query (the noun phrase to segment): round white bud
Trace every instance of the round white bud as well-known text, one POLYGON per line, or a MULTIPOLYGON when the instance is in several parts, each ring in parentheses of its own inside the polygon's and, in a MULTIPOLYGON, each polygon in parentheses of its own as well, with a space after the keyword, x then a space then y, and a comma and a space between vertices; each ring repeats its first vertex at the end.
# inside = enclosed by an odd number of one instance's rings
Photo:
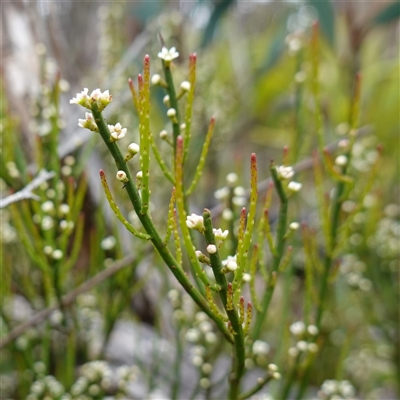
POLYGON ((139 145, 135 143, 131 143, 128 147, 128 152, 133 155, 137 155, 135 154, 139 153, 140 149, 139 145))
POLYGON ((207 247, 207 252, 210 254, 215 254, 217 251, 217 247, 215 245, 211 244, 210 243, 207 247))
POLYGON ((171 108, 167 110, 167 116, 170 118, 174 118, 176 115, 176 110, 173 108, 171 108))
POLYGON ((180 85, 180 87, 183 91, 188 92, 190 90, 191 86, 190 82, 186 81, 183 81, 180 85))
POLYGON ((299 229, 300 225, 298 222, 294 222, 290 223, 289 227, 291 230, 295 230, 299 229))
POLYGON ((138 179, 142 179, 143 177, 143 172, 142 171, 138 171, 136 175, 137 180, 138 179))
POLYGON ((165 139, 168 137, 168 132, 166 130, 162 130, 159 134, 159 137, 164 140, 165 139))
POLYGON ((158 74, 154 74, 151 79, 151 83, 154 85, 159 85, 161 81, 161 76, 158 74))
POLYGON ((128 179, 126 174, 125 171, 121 170, 119 170, 116 175, 116 177, 119 181, 124 182, 128 181, 126 180, 128 179))

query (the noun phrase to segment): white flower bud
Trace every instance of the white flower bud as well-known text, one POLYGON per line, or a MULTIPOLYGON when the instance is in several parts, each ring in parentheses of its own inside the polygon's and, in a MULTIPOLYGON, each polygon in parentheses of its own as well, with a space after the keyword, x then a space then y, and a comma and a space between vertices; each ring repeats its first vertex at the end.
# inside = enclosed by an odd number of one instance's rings
POLYGON ((297 350, 303 351, 307 351, 308 347, 308 343, 307 342, 302 340, 302 341, 297 342, 296 347, 299 349, 297 350))
POLYGON ((290 223, 289 227, 291 230, 295 230, 299 229, 300 225, 298 222, 294 222, 290 223))
POLYGON ((217 251, 217 247, 215 245, 211 244, 210 243, 207 247, 207 252, 210 254, 215 254, 217 251))
POLYGON ((168 137, 168 132, 166 130, 162 130, 159 134, 159 137, 164 140, 165 139, 168 137))
POLYGON ((154 74, 151 79, 151 83, 154 85, 159 85, 161 82, 161 76, 158 74, 154 74))
POLYGON ((275 372, 272 374, 272 378, 276 380, 279 380, 281 378, 281 374, 279 372, 275 372))
POLYGON ((277 372, 278 370, 278 368, 276 364, 271 364, 273 363, 269 364, 268 365, 267 367, 270 372, 277 372))
POLYGON ((213 368, 211 364, 209 363, 204 363, 201 368, 203 373, 206 375, 208 375, 212 372, 213 368))
POLYGON ((302 188, 302 184, 294 181, 291 181, 288 185, 288 189, 293 192, 298 192, 302 188))
POLYGON ((173 108, 171 108, 167 110, 167 115, 169 118, 173 118, 176 117, 176 110, 173 108))
POLYGON ((247 273, 246 272, 243 276, 242 280, 245 282, 250 282, 251 280, 251 275, 247 273))
POLYGON ((52 213, 50 212, 54 211, 54 203, 51 201, 47 201, 41 204, 41 210, 46 213, 52 213))
POLYGON ((335 164, 339 166, 345 166, 347 164, 348 160, 346 156, 344 155, 339 155, 335 160, 335 164))
POLYGON ((52 258, 56 260, 60 260, 63 256, 63 252, 61 250, 57 249, 52 252, 52 258))
POLYGON ((190 82, 186 81, 183 81, 180 85, 180 87, 183 91, 188 92, 190 90, 191 86, 190 82))
POLYGON ((291 179, 294 175, 294 171, 292 167, 290 166, 278 166, 277 169, 278 176, 279 178, 284 180, 291 179))
POLYGON ((256 340, 253 344, 252 349, 254 355, 261 355, 265 356, 269 354, 270 348, 269 344, 265 342, 260 340, 256 340))
POLYGON ((44 246, 43 250, 46 255, 50 255, 53 251, 53 248, 49 245, 45 245, 47 246, 44 246))
POLYGON ((131 143, 128 147, 128 152, 134 156, 135 155, 139 153, 140 149, 139 145, 135 143, 131 143))
POLYGON ((237 183, 238 179, 238 177, 236 173, 230 173, 226 176, 226 180, 229 185, 233 185, 237 183))
POLYGON ((211 383, 209 379, 207 378, 201 378, 199 382, 200 386, 204 389, 208 389, 210 387, 211 383))
POLYGON ((231 209, 227 208, 225 208, 222 213, 222 217, 225 221, 229 221, 232 220, 233 216, 233 211, 231 209))
POLYGON ((126 171, 120 170, 119 170, 116 175, 116 177, 119 181, 123 182, 127 182, 128 180, 127 176, 125 172, 126 171))
POLYGON ((290 329, 289 327, 291 333, 296 336, 300 336, 305 333, 306 328, 305 325, 303 321, 298 321, 291 324, 290 329))
POLYGON ((70 208, 68 204, 61 204, 59 207, 59 212, 64 215, 68 214, 70 210, 70 208))
POLYGON ((308 333, 313 336, 314 336, 318 335, 319 331, 317 327, 314 325, 309 325, 307 328, 308 333))
POLYGON ((165 95, 163 98, 163 103, 166 105, 168 105, 170 101, 170 99, 169 95, 165 95))
POLYGON ((140 180, 143 178, 143 172, 142 171, 138 171, 136 175, 136 178, 140 180))
POLYGON ((193 213, 189 216, 187 216, 186 223, 189 229, 195 229, 200 231, 201 232, 205 231, 204 230, 204 224, 203 217, 193 213))

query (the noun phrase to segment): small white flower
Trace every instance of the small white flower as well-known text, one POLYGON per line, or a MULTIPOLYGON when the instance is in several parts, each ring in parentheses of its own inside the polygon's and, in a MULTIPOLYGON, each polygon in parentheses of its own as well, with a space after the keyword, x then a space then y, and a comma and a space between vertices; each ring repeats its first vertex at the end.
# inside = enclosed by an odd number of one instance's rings
POLYGON ((169 104, 170 100, 170 99, 169 95, 165 95, 163 98, 163 103, 167 105, 169 104))
POLYGON ((200 333, 198 329, 193 328, 188 330, 185 336, 185 338, 188 342, 195 343, 200 339, 200 333))
POLYGON ((304 322, 302 321, 298 321, 291 324, 290 329, 289 327, 291 333, 296 336, 299 336, 305 333, 306 328, 304 322))
POLYGON ((217 339, 217 337, 215 333, 210 331, 211 332, 206 332, 205 337, 205 339, 206 343, 211 344, 212 344, 216 343, 217 339))
POLYGON ((206 334, 205 333, 212 331, 212 323, 207 320, 203 321, 199 324, 199 329, 202 333, 206 334))
POLYGON ((49 245, 45 245, 47 246, 44 246, 43 250, 46 255, 50 255, 53 251, 53 248, 49 245))
POLYGON ((41 204, 41 210, 46 213, 52 213, 50 212, 54 211, 54 203, 51 201, 47 201, 41 204))
POLYGON ((194 366, 199 367, 203 364, 204 361, 202 357, 197 355, 196 355, 194 356, 193 356, 191 361, 194 366))
POLYGON ((307 347, 308 351, 310 351, 312 353, 316 353, 318 350, 318 345, 315 343, 308 343, 307 347))
POLYGON ((128 153, 126 157, 127 160, 129 160, 135 156, 135 155, 139 153, 140 149, 139 145, 135 143, 131 143, 128 147, 128 153))
MULTIPOLYGON (((85 112, 85 119, 78 119, 78 126, 82 127, 83 128, 91 130, 91 131, 98 132, 98 128, 94 120, 92 113, 85 112)), ((70 165, 65 159, 64 162, 68 165, 70 165)))
POLYGON ((290 223, 289 227, 291 230, 295 230, 299 229, 300 225, 298 222, 294 222, 290 223))
POLYGON ((301 341, 297 342, 296 347, 299 349, 297 350, 303 351, 307 351, 308 347, 308 343, 305 341, 301 341))
POLYGON ((183 123, 181 124, 180 125, 180 130, 183 131, 186 129, 186 125, 187 124, 183 123))
POLYGON ((173 108, 171 108, 167 110, 167 116, 170 118, 174 118, 176 115, 176 110, 173 108))
POLYGON ((54 225, 54 221, 52 217, 48 216, 44 216, 41 222, 41 226, 43 230, 48 230, 52 229, 54 225))
POLYGON ((151 83, 154 85, 159 85, 161 81, 161 76, 158 74, 154 74, 151 79, 151 83))
POLYGON ((159 134, 159 137, 164 140, 165 139, 168 137, 168 132, 166 130, 162 130, 159 134))
POLYGON ((226 176, 226 180, 229 185, 233 185, 237 183, 238 179, 238 175, 235 173, 230 173, 226 176))
POLYGON ((225 208, 222 213, 222 217, 225 221, 229 221, 233 219, 233 211, 231 209, 227 208, 225 208))
POLYGON ((246 272, 243 276, 242 280, 245 282, 250 282, 251 280, 251 275, 247 273, 246 272))
POLYGON ((177 52, 175 47, 168 49, 164 46, 158 54, 158 57, 163 60, 164 60, 167 65, 169 65, 171 62, 173 60, 178 57, 179 57, 179 53, 177 52))
POLYGON ((100 246, 103 250, 110 250, 114 248, 116 244, 116 238, 113 236, 108 236, 101 241, 100 246))
POLYGON ((281 374, 279 372, 275 372, 272 374, 272 378, 276 380, 279 380, 281 378, 281 374))
POLYGON ((101 111, 112 101, 112 96, 110 95, 108 90, 107 90, 102 93, 100 89, 97 89, 92 92, 91 96, 92 102, 95 101, 100 112, 101 111))
POLYGON ((200 387, 203 389, 208 389, 210 387, 211 383, 209 379, 207 378, 201 378, 199 382, 200 387))
POLYGON ((59 212, 64 215, 68 214, 70 210, 70 208, 68 204, 61 204, 59 207, 59 212))
POLYGON ((122 128, 122 127, 120 123, 118 123, 114 126, 115 125, 108 125, 109 130, 111 135, 110 140, 112 142, 119 140, 125 136, 127 131, 127 128, 122 128))
POLYGON ((299 355, 299 350, 295 347, 290 347, 288 350, 288 352, 289 356, 294 357, 292 358, 297 357, 298 353, 299 355))
POLYGON ((52 258, 56 260, 60 260, 63 256, 63 252, 61 250, 57 249, 52 252, 52 258))
POLYGON ((302 188, 302 184, 298 182, 292 181, 288 184, 288 189, 293 192, 298 192, 302 188))
POLYGON ((228 258, 222 261, 222 265, 226 267, 227 269, 231 271, 235 271, 237 268, 236 255, 234 256, 228 256, 228 258))
POLYGON ((240 197, 242 197, 246 195, 246 190, 245 188, 241 186, 236 186, 238 187, 235 187, 234 191, 234 195, 240 197))
POLYGON ((307 328, 308 333, 313 336, 316 336, 319 332, 318 328, 314 325, 309 325, 307 328))
POLYGON ((190 82, 186 81, 184 81, 180 84, 180 88, 185 92, 188 92, 190 90, 191 86, 190 82))
POLYGON ((223 187, 214 192, 214 197, 219 200, 225 199, 229 194, 229 190, 228 187, 223 187))
POLYGON ((193 213, 189 216, 187 216, 186 223, 189 229, 195 229, 201 232, 205 231, 204 230, 204 224, 203 217, 193 213))
POLYGON ((127 182, 128 180, 126 173, 123 170, 119 170, 116 175, 116 177, 119 181, 123 182, 127 182))
POLYGON ((84 88, 82 92, 78 93, 77 93, 76 97, 71 99, 70 102, 70 104, 78 104, 86 108, 91 108, 91 104, 89 95, 88 94, 88 88, 84 88))
POLYGON ((207 247, 207 252, 210 254, 215 254, 217 251, 217 247, 215 245, 211 244, 210 243, 207 247))
POLYGON ((209 363, 204 363, 201 368, 203 373, 206 375, 208 375, 212 372, 213 368, 211 364, 209 363))
POLYGON ((279 178, 284 180, 291 179, 294 175, 294 171, 292 167, 290 166, 282 166, 284 165, 277 167, 277 171, 278 175, 279 178))
POLYGON ((268 343, 263 341, 257 340, 253 343, 252 350, 254 355, 259 355, 264 356, 268 355, 269 351, 270 351, 270 347, 268 343))
POLYGON ((72 174, 72 170, 71 166, 67 165, 65 165, 61 167, 61 174, 64 176, 70 176, 72 174))
POLYGON ((270 372, 277 372, 278 370, 278 366, 275 364, 271 364, 273 363, 270 364, 269 363, 267 367, 270 372))
POLYGON ((348 160, 346 156, 344 155, 339 155, 335 160, 335 164, 339 166, 343 166, 347 164, 348 160))
POLYGON ((229 233, 229 231, 227 230, 222 231, 219 227, 219 229, 213 228, 213 232, 216 240, 220 240, 222 241, 226 239, 229 233))

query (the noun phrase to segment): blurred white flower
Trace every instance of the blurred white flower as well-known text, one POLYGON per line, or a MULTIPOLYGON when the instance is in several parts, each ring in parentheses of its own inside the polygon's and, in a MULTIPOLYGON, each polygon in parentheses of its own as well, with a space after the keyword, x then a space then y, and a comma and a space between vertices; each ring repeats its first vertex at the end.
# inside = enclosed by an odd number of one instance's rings
POLYGON ((166 62, 167 66, 171 61, 176 58, 179 57, 179 53, 177 52, 175 47, 170 47, 172 48, 168 49, 164 46, 158 54, 158 57, 166 62))

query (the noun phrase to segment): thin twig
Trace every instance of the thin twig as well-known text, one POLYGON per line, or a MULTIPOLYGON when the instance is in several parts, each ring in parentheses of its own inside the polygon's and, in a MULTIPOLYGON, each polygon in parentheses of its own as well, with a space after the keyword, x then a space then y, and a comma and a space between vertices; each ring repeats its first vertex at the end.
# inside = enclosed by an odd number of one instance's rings
MULTIPOLYGON (((113 263, 107 268, 85 282, 83 284, 62 297, 61 303, 63 307, 68 307, 73 303, 77 296, 86 292, 93 288, 93 287, 107 279, 125 267, 131 264, 135 259, 134 255, 129 255, 124 258, 113 263)), ((10 343, 21 335, 29 328, 37 325, 47 318, 55 310, 59 308, 59 304, 56 303, 52 305, 34 315, 32 318, 12 329, 8 335, 1 339, 0 344, 0 349, 1 349, 10 343)))
POLYGON ((37 176, 26 186, 21 190, 7 197, 0 200, 0 210, 8 206, 13 203, 26 199, 32 199, 38 201, 40 200, 40 197, 31 192, 38 187, 44 182, 54 177, 56 172, 52 171, 41 170, 37 176))

